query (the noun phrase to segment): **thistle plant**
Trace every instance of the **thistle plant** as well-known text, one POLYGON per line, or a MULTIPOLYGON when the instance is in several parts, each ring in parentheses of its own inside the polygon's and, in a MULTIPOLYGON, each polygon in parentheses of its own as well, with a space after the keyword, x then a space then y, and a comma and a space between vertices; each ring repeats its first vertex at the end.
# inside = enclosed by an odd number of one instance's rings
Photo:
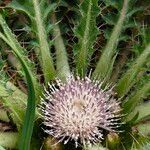
POLYGON ((127 149, 132 150, 139 149, 147 149, 150 142, 149 139, 150 108, 149 97, 150 90, 149 71, 149 60, 150 52, 149 29, 146 20, 148 10, 147 6, 147 2, 124 0, 120 1, 104 0, 61 1, 29 0, 11 0, 13 1, 0 3, 1 7, 0 14, 0 107, 0 149, 13 149, 26 150, 33 149, 37 150, 44 149, 81 149, 86 150, 105 149, 114 150, 127 149), (140 21, 144 18, 144 22, 140 21))
POLYGON ((82 144, 98 143, 103 138, 102 129, 105 129, 109 131, 114 132, 119 127, 119 123, 117 123, 120 119, 120 108, 118 103, 115 99, 111 97, 112 92, 112 88, 108 89, 106 88, 102 90, 101 88, 102 84, 98 80, 94 81, 91 81, 90 78, 86 77, 81 80, 78 76, 76 80, 74 77, 70 77, 65 85, 60 80, 56 80, 57 84, 55 85, 57 86, 49 85, 49 90, 46 90, 44 99, 42 101, 42 109, 44 121, 46 128, 45 132, 57 138, 61 141, 64 141, 64 145, 70 140, 75 140, 76 146, 77 148, 79 139, 82 144))

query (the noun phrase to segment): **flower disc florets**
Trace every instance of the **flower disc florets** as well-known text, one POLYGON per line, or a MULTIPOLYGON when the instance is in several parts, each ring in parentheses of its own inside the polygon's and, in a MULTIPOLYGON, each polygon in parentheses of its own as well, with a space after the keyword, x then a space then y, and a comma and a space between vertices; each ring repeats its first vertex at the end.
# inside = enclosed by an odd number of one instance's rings
POLYGON ((84 79, 80 79, 78 76, 76 80, 74 77, 70 77, 64 85, 60 80, 56 80, 56 84, 49 85, 49 90, 45 90, 44 98, 42 100, 41 109, 43 114, 44 120, 44 124, 46 127, 45 132, 66 143, 70 140, 75 140, 76 144, 80 141, 82 143, 95 143, 101 140, 103 135, 102 134, 103 129, 114 132, 118 125, 118 121, 120 118, 120 113, 119 115, 120 109, 119 104, 112 96, 112 88, 110 89, 107 88, 103 89, 101 87, 102 83, 96 80, 92 81, 90 78, 86 77, 84 79))

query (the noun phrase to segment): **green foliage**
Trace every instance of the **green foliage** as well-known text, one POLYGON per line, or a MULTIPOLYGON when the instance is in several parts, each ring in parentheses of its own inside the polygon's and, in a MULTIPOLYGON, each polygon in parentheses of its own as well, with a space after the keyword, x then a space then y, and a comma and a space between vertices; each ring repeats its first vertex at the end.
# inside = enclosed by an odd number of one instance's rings
POLYGON ((41 11, 39 6, 39 2, 37 0, 33 0, 33 5, 35 13, 36 24, 37 30, 37 34, 39 41, 40 50, 41 62, 42 67, 46 82, 47 84, 50 80, 54 79, 55 75, 55 70, 53 65, 53 61, 49 51, 49 44, 48 44, 46 31, 44 27, 45 27, 43 23, 41 11))
POLYGON ((61 34, 59 27, 58 23, 57 25, 56 15, 54 13, 51 18, 52 21, 55 25, 53 31, 54 40, 54 44, 56 51, 56 64, 57 72, 57 76, 64 81, 67 79, 65 78, 71 75, 69 66, 68 61, 66 50, 61 34))
POLYGON ((4 147, 0 146, 0 150, 6 150, 4 147))
POLYGON ((142 53, 145 48, 150 42, 150 28, 146 25, 141 25, 137 24, 136 26, 137 26, 138 31, 137 35, 135 35, 137 39, 137 41, 132 41, 134 42, 132 51, 134 52, 136 56, 138 56, 142 53))
POLYGON ((18 137, 18 133, 14 132, 4 132, 6 133, 0 132, 0 150, 4 150, 5 149, 1 149, 1 146, 6 148, 15 149, 17 147, 18 137))
POLYGON ((47 40, 46 25, 44 24, 46 19, 47 19, 49 13, 55 8, 55 4, 51 5, 45 9, 45 2, 43 1, 39 6, 39 2, 34 0, 32 2, 30 1, 25 2, 23 6, 22 5, 20 2, 15 0, 6 7, 10 7, 20 11, 22 11, 28 15, 31 21, 33 26, 31 27, 32 33, 33 31, 36 35, 38 39, 39 43, 39 53, 38 51, 36 52, 39 57, 39 59, 41 62, 41 67, 42 67, 45 78, 46 83, 53 79, 54 79, 56 73, 53 65, 53 61, 51 56, 50 53, 49 45, 47 40), (42 17, 42 14, 44 14, 44 17, 42 17), (34 12, 33 10, 34 8, 34 12), (50 63, 47 63, 48 62, 50 63))
MULTIPOLYGON (((27 66, 33 71, 33 68, 31 68, 32 66, 31 61, 26 57, 24 53, 26 50, 22 47, 21 46, 19 42, 17 40, 15 36, 11 31, 5 21, 2 17, 0 14, 0 25, 2 26, 4 33, 3 35, 1 31, 0 34, 1 39, 3 39, 12 49, 15 55, 18 55, 19 53, 20 57, 21 57, 25 60, 23 61, 26 61, 27 66)), ((34 73, 30 73, 32 74, 32 78, 33 78, 36 85, 37 90, 38 90, 39 86, 37 82, 36 81, 36 77, 35 79, 34 73)))
POLYGON ((98 29, 96 26, 96 18, 98 15, 100 11, 98 7, 98 1, 96 0, 84 0, 80 7, 81 16, 79 22, 78 26, 76 28, 74 33, 78 38, 78 43, 76 44, 74 49, 76 56, 77 73, 78 73, 83 76, 84 76, 87 70, 88 63, 89 61, 90 56, 91 58, 91 54, 93 51, 93 45, 98 33, 98 29))
MULTIPOLYGON (((113 25, 114 27, 116 23, 118 18, 119 18, 118 14, 114 13, 114 12, 109 10, 110 9, 115 9, 115 11, 120 12, 121 10, 122 4, 123 6, 123 2, 122 0, 118 1, 106 0, 108 1, 103 1, 105 5, 103 9, 101 10, 105 9, 103 10, 101 15, 103 20, 104 20, 107 25, 106 30, 102 31, 104 32, 104 37, 108 40, 111 34, 111 29, 113 25), (108 11, 104 11, 107 9, 105 8, 108 8, 108 11)), ((143 11, 145 9, 141 6, 142 7, 138 7, 134 4, 137 2, 133 1, 129 1, 129 2, 128 6, 129 5, 126 15, 126 19, 124 21, 124 26, 122 28, 122 32, 117 40, 126 42, 127 40, 131 40, 132 38, 131 36, 127 35, 125 31, 126 31, 132 28, 137 28, 137 26, 134 18, 135 16, 135 14, 137 14, 143 11)), ((140 25, 139 23, 138 25, 140 25)))
POLYGON ((150 92, 150 81, 149 81, 143 85, 144 86, 140 88, 142 89, 139 89, 129 97, 128 97, 126 101, 125 99, 125 104, 123 105, 124 111, 124 113, 128 113, 129 114, 133 109, 134 111, 134 108, 140 103, 140 99, 141 100, 145 97, 147 97, 150 92))
POLYGON ((103 147, 102 145, 98 144, 97 144, 93 146, 89 145, 88 147, 88 145, 84 147, 84 150, 108 150, 108 149, 103 147))
POLYGON ((113 30, 109 40, 108 41, 106 45, 105 49, 104 49, 102 54, 101 57, 98 62, 95 70, 93 74, 93 76, 97 77, 99 79, 104 79, 105 77, 105 80, 107 75, 108 77, 108 74, 106 73, 111 72, 108 70, 112 70, 112 67, 109 67, 114 65, 111 63, 115 61, 112 61, 114 56, 115 50, 116 52, 116 47, 118 43, 119 36, 120 36, 123 25, 124 20, 125 20, 128 4, 128 0, 125 0, 121 11, 120 16, 113 30))
POLYGON ((149 136, 150 132, 150 128, 149 124, 150 122, 148 120, 147 122, 139 124, 136 125, 137 130, 143 135, 145 136, 149 136))
POLYGON ((15 124, 17 125, 19 131, 23 123, 25 113, 26 105, 27 95, 26 95, 16 87, 10 82, 4 83, 0 82, 0 96, 2 103, 3 101, 4 106, 8 107, 11 111, 10 115, 12 118, 15 124))
POLYGON ((138 111, 138 115, 139 114, 137 119, 135 119, 137 120, 133 122, 135 123, 139 123, 141 121, 148 120, 150 117, 150 103, 147 102, 147 103, 142 104, 136 107, 135 108, 127 118, 127 120, 130 120, 132 116, 134 116, 138 111))
POLYGON ((35 113, 36 97, 36 93, 35 95, 37 83, 35 81, 34 77, 31 72, 31 71, 28 67, 28 66, 22 54, 21 55, 22 48, 17 41, 14 36, 11 32, 1 15, 0 16, 0 23, 3 29, 6 36, 6 37, 1 33, 0 35, 3 40, 12 48, 14 53, 20 62, 23 68, 26 75, 27 82, 28 86, 28 100, 26 113, 25 120, 23 126, 23 131, 22 136, 20 142, 20 148, 27 149, 29 149, 31 137, 32 136, 32 132, 34 124, 35 113))
POLYGON ((140 150, 149 150, 150 146, 150 143, 145 143, 147 144, 143 144, 143 146, 141 146, 140 150))
POLYGON ((75 71, 75 75, 85 76, 89 72, 91 67, 96 69, 91 72, 93 78, 101 80, 105 79, 103 83, 110 83, 111 74, 115 74, 114 69, 118 68, 118 73, 116 77, 116 86, 114 89, 117 93, 116 97, 121 98, 121 106, 125 115, 123 119, 126 123, 121 125, 120 129, 124 133, 117 133, 118 139, 116 146, 112 141, 116 141, 116 137, 109 137, 110 133, 104 132, 104 141, 96 145, 88 146, 84 145, 83 149, 88 150, 93 150, 108 149, 112 150, 123 149, 135 150, 147 148, 148 142, 147 136, 149 136, 150 106, 148 98, 150 90, 149 73, 150 40, 149 35, 149 28, 145 24, 141 26, 141 20, 145 7, 142 3, 147 3, 134 0, 104 0, 81 0, 78 8, 79 2, 66 0, 56 1, 34 0, 12 0, 5 8, 1 10, 0 21, 0 37, 4 42, 0 42, 0 100, 8 110, 0 109, 0 120, 8 123, 9 121, 17 126, 17 133, 11 132, 10 135, 3 132, 0 135, 0 139, 4 137, 8 140, 0 141, 3 142, 2 146, 8 148, 16 148, 16 144, 10 147, 10 138, 14 143, 16 140, 20 150, 36 149, 44 144, 44 138, 52 139, 44 134, 40 127, 42 118, 36 121, 36 103, 38 103, 43 90, 40 86, 52 81, 57 77, 65 81, 66 77, 75 71), (16 57, 22 68, 16 67, 8 61, 6 49, 10 49, 16 57), (20 90, 23 83, 27 83, 28 90, 28 94, 25 94, 20 90), (15 72, 17 79, 10 79, 9 72, 15 72), (22 83, 21 86, 17 83, 18 79, 22 83), (144 131, 145 127, 147 130, 147 135, 144 131), (10 28, 15 32, 13 34, 10 28), (137 128, 138 132, 133 129, 137 128), (121 69, 118 65, 122 65, 121 69), (18 141, 18 133, 20 139, 18 141), (12 70, 7 69, 11 67, 12 70), (15 133, 14 139, 12 138, 15 133), (23 12, 21 14, 17 12, 23 12), (27 41, 28 45, 25 44, 27 41))
POLYGON ((135 82, 135 80, 141 68, 147 61, 150 55, 150 45, 148 45, 143 52, 133 63, 130 68, 123 76, 119 81, 117 86, 117 90, 120 97, 124 96, 130 89, 133 85, 135 82))
POLYGON ((6 6, 9 8, 12 8, 23 12, 27 14, 30 18, 32 21, 34 18, 33 19, 34 13, 32 10, 32 6, 33 8, 31 1, 27 1, 29 0, 22 2, 24 1, 14 0, 6 6))

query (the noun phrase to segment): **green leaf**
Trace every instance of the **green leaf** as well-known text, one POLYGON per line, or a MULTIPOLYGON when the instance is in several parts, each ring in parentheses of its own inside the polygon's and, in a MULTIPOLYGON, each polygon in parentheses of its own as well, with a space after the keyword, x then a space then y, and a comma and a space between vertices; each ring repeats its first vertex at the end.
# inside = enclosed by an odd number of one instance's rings
POLYGON ((50 4, 44 9, 43 14, 44 12, 42 19, 43 17, 44 22, 48 17, 49 13, 50 13, 56 9, 57 4, 55 3, 51 3, 53 4, 50 4))
POLYGON ((29 67, 31 71, 32 69, 31 75, 34 81, 35 88, 36 90, 36 95, 38 101, 39 98, 40 93, 41 95, 40 89, 41 91, 41 88, 38 82, 37 83, 37 78, 35 74, 34 73, 34 69, 32 64, 33 64, 28 58, 25 54, 26 50, 22 47, 16 38, 16 37, 12 32, 6 23, 7 22, 3 19, 1 13, 0 16, 0 25, 2 26, 4 33, 3 35, 0 31, 0 38, 6 42, 12 49, 14 54, 17 54, 15 53, 19 52, 22 58, 26 63, 28 67, 28 69, 29 67))
POLYGON ((125 95, 131 88, 134 84, 134 82, 142 66, 146 63, 148 58, 149 58, 150 54, 150 45, 148 45, 143 52, 133 63, 130 68, 123 76, 119 81, 117 85, 117 91, 119 96, 121 97, 125 95))
POLYGON ((45 79, 45 81, 46 83, 53 79, 54 79, 54 78, 56 74, 55 68, 54 67, 52 58, 50 54, 49 44, 48 44, 46 31, 45 28, 42 18, 41 9, 40 11, 40 6, 39 6, 40 4, 38 0, 33 0, 33 6, 34 6, 33 8, 35 12, 35 20, 37 21, 35 21, 37 29, 37 35, 39 42, 40 55, 41 59, 41 64, 43 71, 45 79))
POLYGON ((143 119, 148 117, 149 115, 150 117, 150 103, 147 102, 147 103, 142 104, 136 107, 130 114, 129 116, 128 114, 127 120, 130 120, 132 116, 134 116, 138 111, 139 114, 137 119, 135 123, 137 123, 141 121, 143 119))
POLYGON ((4 147, 0 146, 0 150, 6 150, 4 147))
POLYGON ((92 52, 93 52, 93 45, 98 33, 99 32, 97 27, 96 26, 96 18, 98 15, 100 11, 98 7, 98 1, 96 0, 84 0, 81 5, 79 9, 80 9, 82 15, 79 21, 79 24, 75 30, 75 34, 78 38, 78 43, 75 45, 74 50, 76 54, 76 59, 77 71, 80 75, 84 75, 86 73, 89 60, 90 57, 92 52))
POLYGON ((53 65, 53 61, 52 58, 50 54, 50 50, 49 45, 47 39, 47 34, 44 25, 44 21, 47 17, 51 10, 52 11, 54 9, 56 5, 54 4, 49 5, 45 9, 43 5, 45 5, 45 1, 43 1, 42 7, 39 2, 34 0, 32 1, 24 1, 24 2, 22 5, 21 2, 17 0, 13 0, 7 7, 11 7, 11 8, 25 12, 29 17, 30 18, 32 23, 32 27, 31 27, 33 32, 35 32, 39 41, 39 46, 40 54, 38 54, 41 65, 44 75, 46 83, 53 79, 54 79, 55 74, 55 70, 53 65))
POLYGON ((107 8, 108 6, 112 6, 118 10, 120 10, 123 4, 123 1, 121 0, 104 0, 105 5, 106 3, 107 8))
POLYGON ((112 66, 112 60, 116 50, 117 44, 119 40, 119 37, 121 33, 121 31, 123 27, 123 23, 125 19, 128 5, 129 0, 128 2, 128 0, 124 0, 124 2, 123 7, 121 11, 120 16, 116 25, 115 25, 109 40, 106 45, 105 49, 104 49, 100 58, 97 64, 95 71, 93 73, 93 77, 95 77, 99 79, 104 79, 110 69, 109 67, 112 66))
MULTIPOLYGON (((139 112, 137 112, 129 121, 127 121, 127 124, 131 126, 132 125, 135 124, 136 121, 137 121, 139 115, 139 112)), ((126 118, 125 118, 126 119, 126 118)), ((126 121, 126 120, 125 120, 126 121)))
POLYGON ((144 123, 137 124, 136 127, 140 134, 147 136, 150 134, 150 122, 148 121, 144 123))
POLYGON ((55 25, 53 29, 54 47, 55 45, 56 53, 56 62, 57 76, 63 81, 64 81, 67 79, 65 78, 71 75, 69 66, 68 61, 66 50, 61 34, 59 26, 57 23, 56 17, 54 13, 51 18, 52 21, 55 25))
POLYGON ((112 59, 112 63, 111 63, 108 71, 106 76, 105 77, 104 82, 104 86, 106 82, 107 84, 109 79, 110 79, 113 68, 114 63, 116 59, 118 53, 117 52, 115 56, 114 54, 114 57, 112 59))
POLYGON ((111 25, 115 25, 118 19, 118 15, 114 14, 109 14, 111 13, 104 15, 102 17, 107 24, 111 25))
POLYGON ((25 94, 12 84, 11 82, 3 83, 0 82, 0 92, 1 90, 0 95, 1 101, 2 101, 4 106, 8 107, 11 111, 11 113, 10 114, 13 119, 14 122, 17 126, 18 130, 20 130, 20 127, 23 123, 24 118, 25 114, 26 105, 27 101, 27 95, 25 94))
MULTIPOLYGON (((18 133, 14 132, 0 132, 0 146, 7 148, 11 149, 15 149, 17 147, 18 139, 18 133)), ((1 147, 0 148, 1 150, 1 147)))
POLYGON ((142 87, 135 92, 135 94, 133 91, 133 93, 130 97, 126 98, 125 102, 123 106, 124 111, 122 112, 127 113, 129 114, 133 109, 134 111, 134 108, 138 105, 140 101, 150 93, 150 81, 149 81, 142 86, 144 87, 142 87))
POLYGON ((97 144, 93 145, 86 145, 84 146, 84 150, 108 150, 108 149, 104 147, 100 144, 97 144))
POLYGON ((6 8, 10 8, 15 9, 21 11, 25 13, 29 16, 32 21, 34 19, 33 15, 34 16, 32 9, 32 7, 31 3, 26 3, 26 6, 25 4, 23 5, 19 2, 21 1, 15 0, 13 0, 13 1, 9 3, 6 7, 6 8))
POLYGON ((127 17, 130 17, 136 13, 140 11, 143 11, 145 9, 142 7, 134 7, 136 8, 132 8, 127 14, 127 17))
POLYGON ((139 150, 149 150, 150 148, 150 142, 146 142, 148 143, 142 145, 139 150))
POLYGON ((11 31, 8 27, 5 21, 0 14, 0 24, 3 29, 6 36, 6 38, 1 32, 0 36, 13 50, 14 53, 20 62, 22 66, 25 73, 28 87, 28 100, 27 107, 24 124, 23 125, 23 129, 20 141, 19 149, 24 150, 28 150, 30 146, 30 143, 33 129, 35 116, 36 100, 36 96, 35 91, 36 93, 36 88, 35 88, 37 85, 34 78, 33 74, 32 74, 30 69, 29 69, 25 59, 24 58, 21 52, 22 52, 22 48, 18 42, 15 37, 11 32, 11 31))
MULTIPOLYGON (((9 122, 10 120, 6 111, 6 110, 1 108, 0 111, 0 120, 5 122, 9 122)), ((1 100, 0 99, 0 101, 1 101, 1 100)))

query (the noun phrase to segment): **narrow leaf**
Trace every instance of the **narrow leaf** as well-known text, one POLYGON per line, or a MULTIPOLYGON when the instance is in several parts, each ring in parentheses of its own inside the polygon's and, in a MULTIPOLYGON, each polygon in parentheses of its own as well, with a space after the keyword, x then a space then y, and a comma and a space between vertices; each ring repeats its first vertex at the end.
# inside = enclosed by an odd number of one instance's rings
POLYGON ((44 25, 42 18, 41 9, 40 11, 40 6, 39 6, 40 4, 38 0, 33 0, 33 4, 35 13, 35 20, 37 21, 35 21, 37 29, 37 34, 39 41, 39 45, 41 60, 41 64, 43 71, 46 83, 53 79, 54 79, 55 75, 55 71, 52 58, 50 54, 50 52, 49 45, 47 40, 47 36, 44 25))
POLYGON ((78 42, 75 46, 74 50, 76 54, 76 59, 77 71, 80 75, 84 75, 86 72, 86 71, 91 54, 93 51, 93 44, 97 36, 98 32, 98 30, 96 26, 96 18, 98 15, 100 11, 98 7, 98 1, 96 0, 84 0, 81 5, 80 7, 81 15, 82 15, 79 21, 79 24, 75 31, 75 34, 78 38, 78 42))
POLYGON ((133 85, 138 73, 143 65, 145 64, 150 55, 150 43, 145 49, 143 52, 135 61, 131 66, 130 68, 123 76, 119 81, 117 85, 117 91, 120 97, 124 96, 130 89, 133 85))
POLYGON ((136 107, 132 112, 127 118, 127 120, 131 120, 129 119, 134 116, 137 112, 139 113, 138 118, 135 123, 137 123, 141 121, 143 119, 148 117, 149 115, 150 117, 150 103, 148 102, 143 104, 142 104, 136 107))
POLYGON ((29 4, 29 3, 25 5, 23 5, 16 0, 13 0, 13 1, 9 3, 6 7, 6 8, 10 8, 15 9, 19 11, 21 11, 25 13, 29 16, 32 21, 33 19, 33 12, 30 5, 29 4))
POLYGON ((139 104, 140 100, 141 100, 145 97, 150 93, 150 82, 148 82, 144 84, 143 87, 142 86, 140 90, 139 88, 136 92, 136 93, 133 94, 125 100, 125 102, 123 106, 124 110, 124 113, 129 113, 133 110, 134 110, 135 107, 139 104))
POLYGON ((65 80, 67 76, 70 76, 71 72, 70 74, 70 69, 69 67, 67 55, 66 50, 61 34, 59 27, 59 25, 57 23, 56 17, 54 13, 51 18, 52 21, 55 25, 53 31, 54 40, 54 44, 56 51, 56 61, 57 75, 60 79, 65 80))
POLYGON ((93 73, 93 77, 97 77, 99 79, 104 79, 107 74, 109 70, 110 66, 112 66, 112 62, 113 56, 114 56, 118 41, 119 37, 121 33, 122 27, 123 29, 123 24, 126 16, 128 4, 129 0, 124 0, 124 3, 121 11, 120 16, 117 23, 114 28, 110 37, 109 41, 107 43, 105 48, 102 53, 101 58, 100 58, 95 70, 93 73))
POLYGON ((43 20, 45 21, 47 19, 50 12, 54 11, 57 5, 58 4, 55 3, 48 5, 45 10, 43 7, 44 11, 43 20))
POLYGON ((21 47, 18 42, 15 43, 14 40, 16 40, 17 41, 12 33, 11 32, 2 16, 0 14, 0 23, 7 37, 3 39, 13 50, 14 53, 20 62, 24 70, 26 77, 28 88, 28 100, 26 113, 25 120, 23 126, 23 130, 20 141, 19 149, 22 150, 28 150, 30 146, 30 143, 33 129, 34 123, 35 113, 36 101, 36 97, 35 93, 36 89, 35 88, 37 84, 33 84, 35 83, 34 77, 31 72, 21 52, 22 51, 21 47))
MULTIPOLYGON (((11 111, 11 113, 10 114, 14 122, 17 126, 18 130, 20 130, 20 127, 23 123, 25 112, 27 100, 27 95, 25 94, 12 84, 13 83, 7 82, 6 84, 2 84, 0 81, 0 92, 1 90, 0 94, 1 102, 2 102, 4 106, 8 107, 11 111)), ((1 114, 0 117, 2 114, 1 112, 1 114)))
POLYGON ((4 33, 3 35, 0 31, 0 38, 6 42, 12 49, 14 53, 19 52, 22 58, 26 63, 26 64, 31 71, 32 69, 31 75, 33 79, 36 91, 36 94, 38 100, 39 98, 40 91, 41 89, 39 83, 37 81, 36 75, 34 73, 34 69, 31 61, 27 58, 25 54, 26 50, 22 47, 16 38, 16 37, 12 32, 8 26, 5 21, 0 14, 0 24, 2 27, 4 31, 4 33))

